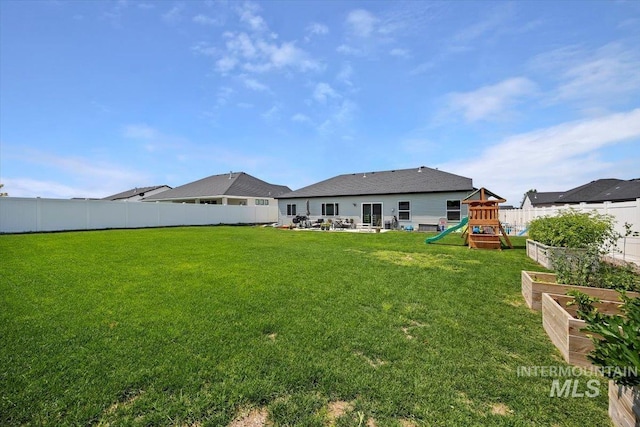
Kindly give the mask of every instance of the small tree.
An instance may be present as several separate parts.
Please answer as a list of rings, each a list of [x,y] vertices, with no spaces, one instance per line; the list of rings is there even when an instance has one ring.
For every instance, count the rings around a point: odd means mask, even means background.
[[[537,193],[537,189],[530,189],[530,190],[524,193],[523,198],[520,203],[521,208],[523,206],[526,199],[529,194],[532,194]]]
[[[615,243],[619,235],[615,232],[613,218],[608,215],[601,215],[595,212],[579,212],[572,209],[568,209],[553,217],[543,217],[534,219],[529,226],[529,238],[549,246],[571,248],[588,248],[595,245],[599,248],[606,244]]]
[[[631,291],[636,291],[640,289],[640,277],[629,265],[615,266],[602,261],[602,257],[615,247],[617,240],[622,236],[614,230],[614,223],[611,216],[598,214],[594,212],[582,213],[571,209],[561,212],[558,216],[538,218],[532,221],[529,228],[529,238],[554,248],[549,249],[549,256],[559,282],[564,283],[585,286],[610,288]]]

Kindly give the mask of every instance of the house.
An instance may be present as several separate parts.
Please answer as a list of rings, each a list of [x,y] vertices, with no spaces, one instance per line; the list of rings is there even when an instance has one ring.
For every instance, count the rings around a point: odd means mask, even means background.
[[[533,207],[561,206],[569,204],[590,203],[615,202],[633,201],[640,198],[640,179],[625,180],[615,179],[599,179],[564,192],[528,192],[523,201],[521,207],[525,209]]]
[[[364,172],[339,175],[294,191],[278,196],[279,223],[285,225],[291,223],[296,216],[306,216],[313,222],[320,220],[351,220],[356,224],[389,228],[396,220],[399,227],[427,230],[436,230],[438,225],[444,223],[458,223],[467,213],[467,207],[460,202],[474,190],[472,179],[422,166],[417,168],[374,172]]]
[[[226,174],[213,175],[160,193],[146,197],[142,201],[149,202],[162,202],[231,205],[269,205],[275,202],[275,197],[291,191],[288,187],[268,183],[243,172],[230,172]]]
[[[160,186],[139,187],[109,196],[102,198],[102,200],[121,201],[139,201],[146,197],[152,196],[171,189],[171,187],[166,185],[158,185]]]

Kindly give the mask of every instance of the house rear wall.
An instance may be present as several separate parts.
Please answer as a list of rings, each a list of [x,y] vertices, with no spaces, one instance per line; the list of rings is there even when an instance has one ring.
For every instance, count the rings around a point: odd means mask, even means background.
[[[383,221],[391,221],[394,216],[398,216],[398,202],[410,201],[410,219],[406,221],[399,221],[400,226],[412,226],[417,230],[420,224],[436,226],[441,218],[447,218],[447,200],[461,200],[469,195],[472,191],[464,192],[451,192],[420,194],[404,194],[382,195],[326,197],[316,198],[308,198],[278,199],[278,216],[280,225],[290,224],[294,216],[287,216],[287,204],[296,204],[297,215],[306,215],[306,203],[309,199],[310,220],[315,221],[320,218],[327,219],[353,219],[355,223],[362,223],[362,203],[383,203]],[[322,216],[322,203],[339,203],[339,216]],[[467,206],[461,204],[461,218],[467,215]],[[460,221],[448,221],[449,225],[458,223]]]

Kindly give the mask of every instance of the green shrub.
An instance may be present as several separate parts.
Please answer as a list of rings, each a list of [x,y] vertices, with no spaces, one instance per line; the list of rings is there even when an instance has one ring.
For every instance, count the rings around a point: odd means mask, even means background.
[[[591,307],[584,307],[578,312],[580,317],[584,319],[587,325],[585,330],[600,336],[591,336],[595,348],[587,357],[595,364],[604,368],[602,372],[606,377],[613,380],[619,385],[632,387],[640,385],[640,339],[640,298],[630,298],[622,293],[621,298],[624,303],[621,307],[622,315],[609,315],[599,312]]]
[[[529,224],[529,238],[549,246],[573,248],[587,248],[592,245],[601,246],[618,237],[614,230],[612,217],[594,212],[583,213],[570,209],[561,212],[558,216],[536,218]]]

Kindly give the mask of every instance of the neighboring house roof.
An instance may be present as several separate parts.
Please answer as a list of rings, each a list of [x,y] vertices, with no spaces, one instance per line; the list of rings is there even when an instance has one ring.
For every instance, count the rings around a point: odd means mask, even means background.
[[[148,201],[175,200],[227,196],[254,197],[269,197],[274,198],[291,190],[286,186],[270,184],[243,172],[232,172],[225,174],[213,175],[172,189],[159,194],[150,196],[143,200]]]
[[[611,187],[591,197],[590,202],[619,201],[627,201],[640,199],[640,179],[634,179],[626,181],[621,181],[615,184]]]
[[[458,191],[473,191],[472,179],[423,166],[419,168],[373,172],[364,172],[340,175],[279,196],[279,199],[325,197],[369,195],[443,192]]]
[[[634,200],[640,198],[640,179],[633,179],[628,181],[617,179],[599,179],[564,192],[531,192],[527,193],[529,200],[533,206],[550,205],[557,205],[583,203],[593,203],[609,201],[614,202]]]
[[[566,203],[577,203],[593,201],[592,199],[598,195],[604,192],[608,189],[624,181],[617,179],[599,179],[567,191],[559,197],[559,202]]]
[[[561,192],[528,192],[527,196],[533,206],[542,205],[548,205],[552,204],[559,203],[559,197],[565,193]]]
[[[102,198],[102,200],[113,200],[111,201],[128,199],[136,196],[143,197],[146,193],[165,187],[168,189],[171,189],[171,187],[164,185],[159,185],[157,186],[142,187],[138,187],[126,191]]]

